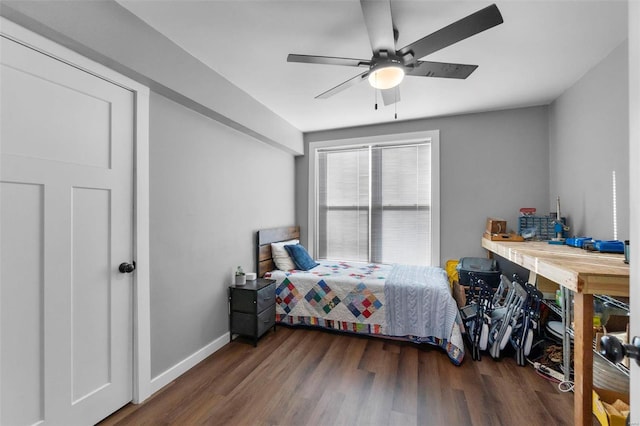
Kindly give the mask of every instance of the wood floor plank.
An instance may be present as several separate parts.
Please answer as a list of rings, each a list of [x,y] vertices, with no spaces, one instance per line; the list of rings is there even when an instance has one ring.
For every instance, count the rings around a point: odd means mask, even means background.
[[[319,333],[319,339],[314,339],[314,345],[326,346],[322,358],[318,359],[316,365],[310,365],[308,368],[314,367],[314,369],[299,390],[301,396],[308,398],[313,398],[317,393],[318,389],[322,389],[333,388],[337,385],[340,373],[340,367],[344,351],[340,348],[349,342],[343,338],[347,336],[339,336],[314,330],[310,330],[315,333]],[[331,337],[331,343],[322,344],[322,339],[327,339]],[[314,351],[320,351],[323,349],[317,349]]]
[[[378,425],[390,424],[390,417],[392,409],[393,397],[391,390],[395,386],[397,370],[397,365],[399,361],[399,354],[394,352],[383,350],[381,345],[382,350],[378,358],[379,362],[373,379],[372,388],[369,397],[369,403],[366,409],[361,410],[360,417],[361,424],[368,425]]]
[[[472,424],[471,417],[472,417],[467,405],[466,395],[465,395],[464,391],[455,389],[447,389],[450,395],[447,399],[453,402],[453,406],[457,408],[450,411],[446,424],[467,425]]]
[[[519,367],[510,356],[496,361],[484,353],[480,363],[466,357],[461,366],[454,366],[444,352],[435,347],[301,328],[278,327],[277,331],[266,334],[255,348],[250,340],[234,340],[171,383],[141,405],[130,404],[101,422],[101,426],[156,425],[368,425],[508,425],[514,424],[541,425],[569,425],[573,423],[573,394],[560,392],[556,385],[539,377],[531,367]]]
[[[550,417],[550,421],[546,424],[551,424],[560,426],[573,424],[572,416],[568,416],[566,402],[565,404],[566,395],[574,395],[570,392],[564,395],[547,392],[535,391],[535,394],[541,405],[545,407]],[[599,425],[599,422],[594,416],[593,423]]]
[[[421,409],[417,412],[419,423],[424,424],[449,424],[447,422],[449,407],[446,403],[446,393],[442,390],[448,388],[447,370],[440,369],[439,364],[438,354],[431,351],[420,353],[420,358],[417,380],[417,391],[418,405]]]
[[[344,402],[339,413],[337,424],[352,425],[361,423],[360,416],[364,417],[366,411],[370,409],[370,402],[369,395],[371,394],[375,373],[367,372],[363,370],[353,370],[341,376],[341,383],[338,387],[338,391],[345,396]]]
[[[384,341],[381,339],[367,339],[367,343],[361,359],[357,368],[361,369],[376,373],[385,365],[381,361],[383,357],[385,352],[383,347]]]
[[[302,425],[305,424],[311,426],[335,425],[338,421],[338,416],[344,403],[345,398],[344,394],[326,389],[324,389],[319,396],[320,398],[315,408],[308,417],[304,423],[293,423]],[[278,423],[284,425],[286,423]]]
[[[407,414],[414,418],[417,416],[417,380],[415,380],[418,375],[418,352],[412,347],[407,345],[402,347],[400,354],[398,365],[398,373],[396,377],[396,382],[393,397],[393,404],[392,406],[394,411]]]

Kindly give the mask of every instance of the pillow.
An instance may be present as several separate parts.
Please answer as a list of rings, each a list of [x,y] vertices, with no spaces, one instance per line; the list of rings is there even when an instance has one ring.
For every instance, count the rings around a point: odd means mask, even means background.
[[[298,244],[300,240],[294,239],[296,240],[282,241],[284,242],[271,243],[272,257],[275,264],[278,269],[285,271],[296,269],[296,266],[287,251],[284,247],[285,245]]]
[[[284,247],[291,257],[296,265],[297,269],[307,271],[320,264],[316,262],[310,256],[306,250],[303,246],[299,244],[293,245],[285,245]]]

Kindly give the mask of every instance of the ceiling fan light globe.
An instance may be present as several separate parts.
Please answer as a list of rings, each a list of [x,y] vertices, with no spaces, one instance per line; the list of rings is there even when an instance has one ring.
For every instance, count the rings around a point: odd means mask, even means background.
[[[384,90],[395,87],[401,83],[405,74],[403,67],[392,63],[391,65],[374,68],[368,77],[369,82],[371,86],[377,89]]]

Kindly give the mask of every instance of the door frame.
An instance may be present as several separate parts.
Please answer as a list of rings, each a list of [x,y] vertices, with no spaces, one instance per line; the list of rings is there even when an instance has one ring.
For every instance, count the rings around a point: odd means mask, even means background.
[[[628,48],[629,64],[629,158],[630,218],[638,217],[640,213],[640,171],[637,166],[640,162],[640,81],[638,77],[640,70],[640,17],[640,2],[628,1],[628,7],[629,43]],[[630,240],[634,241],[635,250],[630,260],[630,310],[631,314],[630,327],[630,338],[640,335],[640,272],[640,251],[637,243],[640,239],[640,225],[631,218],[630,225]],[[630,399],[632,415],[631,424],[638,424],[640,420],[640,366],[631,360]]]
[[[149,210],[149,98],[150,92],[149,88],[52,41],[28,30],[0,16],[0,35],[53,58],[131,91],[134,95],[133,186],[133,257],[136,262],[136,270],[133,276],[133,375],[132,379],[133,403],[140,403],[151,395],[150,323]]]

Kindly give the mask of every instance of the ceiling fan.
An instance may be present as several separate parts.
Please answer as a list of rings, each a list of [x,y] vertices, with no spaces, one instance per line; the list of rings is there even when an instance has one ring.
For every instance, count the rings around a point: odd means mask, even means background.
[[[390,0],[360,0],[361,6],[373,53],[371,60],[310,55],[288,54],[287,62],[336,65],[368,68],[367,70],[320,94],[316,98],[324,99],[332,96],[367,79],[374,88],[381,90],[384,104],[389,105],[400,100],[398,87],[405,75],[415,76],[466,79],[478,66],[474,65],[421,61],[423,57],[502,23],[503,19],[495,3],[453,23],[400,49],[396,49],[396,42],[398,38],[398,31],[392,20]]]

